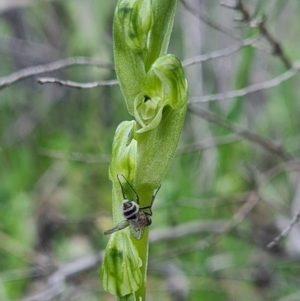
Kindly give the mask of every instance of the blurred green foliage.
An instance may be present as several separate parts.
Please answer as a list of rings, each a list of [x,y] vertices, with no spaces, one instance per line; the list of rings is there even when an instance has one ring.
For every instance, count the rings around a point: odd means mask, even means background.
[[[39,290],[55,267],[104,249],[108,239],[102,233],[111,226],[111,185],[108,179],[108,160],[99,155],[110,155],[113,135],[120,121],[133,119],[128,114],[118,86],[79,90],[50,84],[41,86],[36,83],[36,77],[32,77],[0,90],[0,300],[18,300]],[[150,233],[166,227],[176,227],[192,221],[221,222],[231,221],[249,199],[249,192],[256,192],[261,184],[259,202],[235,227],[218,236],[213,228],[171,240],[166,240],[150,244],[148,294],[153,300],[250,301],[299,300],[299,249],[290,247],[296,242],[288,238],[271,250],[265,246],[282,231],[297,209],[298,165],[286,162],[245,139],[223,141],[234,134],[189,112],[180,144],[183,150],[176,156],[154,204]],[[83,56],[95,57],[105,62],[112,62],[112,19],[116,1],[78,1],[28,1],[28,5],[5,7],[6,1],[0,1],[0,77],[29,66],[55,61],[64,57]],[[299,155],[299,75],[271,89],[250,94],[242,98],[200,104],[205,108],[283,146],[296,159]],[[280,59],[271,55],[270,45],[263,39],[250,47],[229,56],[186,67],[192,96],[225,92],[270,79],[286,71]],[[237,41],[200,22],[199,27],[186,23],[199,20],[179,4],[169,51],[184,59],[195,55],[229,47]],[[298,0],[280,1],[244,1],[248,9],[267,16],[266,26],[283,47],[291,61],[299,60],[300,5]],[[90,271],[73,276],[60,300],[109,300],[110,296],[103,292],[98,280],[98,266]],[[218,1],[202,1],[201,10],[213,20],[244,38],[256,31],[247,27],[237,27],[233,19],[238,13],[220,6]],[[113,70],[88,66],[75,66],[45,75],[82,82],[112,79],[116,77]],[[187,38],[197,48],[192,55],[187,46]],[[91,153],[99,163],[88,163]],[[214,242],[206,248],[201,248],[201,242]],[[201,42],[196,38],[200,30]],[[204,142],[209,145],[201,149]]]

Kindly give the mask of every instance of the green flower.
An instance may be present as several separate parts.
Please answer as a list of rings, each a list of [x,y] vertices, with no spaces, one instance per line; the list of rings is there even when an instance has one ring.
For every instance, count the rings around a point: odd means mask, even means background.
[[[125,37],[125,41],[129,48],[135,52],[141,52],[148,47],[148,36],[153,24],[152,0],[121,0],[118,5],[117,9],[117,13],[118,19],[123,30]]]
[[[150,130],[158,126],[162,118],[164,106],[169,106],[175,110],[180,108],[185,105],[186,98],[188,89],[186,80],[184,76],[183,70],[180,60],[173,55],[168,54],[157,59],[147,74],[143,84],[142,92],[135,98],[134,105],[134,115],[140,126],[136,133],[142,133]]]
[[[141,271],[142,262],[136,249],[130,240],[129,235],[130,235],[129,231],[121,231],[115,233],[111,236],[105,251],[102,265],[101,278],[101,282],[104,290],[119,297],[123,297],[127,295],[131,294],[139,289],[143,283],[143,279]]]
[[[116,174],[122,174],[130,181],[134,181],[134,176],[136,164],[137,146],[137,142],[134,138],[135,131],[136,125],[135,121],[123,121],[118,127],[116,131],[113,144],[112,159],[110,164],[109,173],[110,181],[117,182]]]

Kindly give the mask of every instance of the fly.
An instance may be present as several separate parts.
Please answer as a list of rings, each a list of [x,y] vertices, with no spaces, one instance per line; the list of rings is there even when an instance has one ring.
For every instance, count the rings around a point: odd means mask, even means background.
[[[153,196],[151,202],[150,206],[140,207],[139,204],[139,197],[136,191],[124,176],[122,175],[125,180],[134,193],[137,201],[132,201],[128,200],[125,196],[124,189],[119,178],[119,175],[116,175],[121,188],[122,192],[123,199],[121,211],[125,219],[112,228],[104,232],[105,236],[121,230],[129,226],[130,226],[130,231],[133,236],[138,240],[142,238],[144,230],[146,226],[150,226],[152,222],[151,218],[152,214],[152,206],[155,198],[160,188],[160,186],[156,192]],[[149,212],[144,211],[148,210]]]

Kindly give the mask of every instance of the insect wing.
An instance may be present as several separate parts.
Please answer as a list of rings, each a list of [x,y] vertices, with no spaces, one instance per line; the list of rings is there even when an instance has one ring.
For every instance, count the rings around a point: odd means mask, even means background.
[[[135,239],[140,240],[142,238],[144,230],[144,226],[138,226],[130,225],[130,231],[134,238],[137,238]]]
[[[124,220],[122,221],[112,228],[108,230],[107,229],[104,233],[104,235],[108,235],[121,230],[129,226],[129,222],[128,220]]]

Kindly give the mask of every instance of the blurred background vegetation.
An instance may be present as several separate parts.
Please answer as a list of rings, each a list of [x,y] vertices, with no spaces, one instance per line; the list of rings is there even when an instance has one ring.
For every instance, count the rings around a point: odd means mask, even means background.
[[[186,0],[179,3],[169,50],[183,61],[190,88],[190,105],[179,149],[155,202],[153,221],[151,226],[148,289],[149,300],[255,301],[266,300],[287,301],[300,300],[300,226],[295,224],[290,234],[271,249],[266,246],[287,227],[300,208],[299,155],[300,149],[299,88],[297,72],[285,73],[300,57],[300,2],[296,0],[262,0],[244,1],[244,6],[237,11],[221,5],[217,0]],[[0,301],[21,300],[114,300],[99,286],[99,262],[68,274],[67,281],[60,280],[61,290],[34,299],[35,294],[52,288],[49,279],[54,272],[89,256],[93,256],[105,248],[108,239],[102,232],[111,226],[111,184],[108,179],[108,166],[114,132],[120,121],[133,119],[128,114],[118,86],[104,86],[91,89],[77,89],[55,84],[37,84],[37,77],[44,76],[84,83],[114,79],[112,48],[112,21],[116,0],[105,1],[85,0],[44,1],[24,0],[0,0],[0,197]],[[93,57],[105,65],[76,65],[53,72],[29,77],[4,87],[8,75],[25,68],[77,56]],[[236,95],[228,95],[227,92],[244,88],[254,84],[260,85],[251,94],[247,89]],[[196,63],[196,56],[207,53],[217,57]],[[257,37],[251,45],[240,47],[248,37]],[[277,78],[269,90],[265,82]],[[294,75],[284,82],[282,75]],[[231,49],[231,55],[224,54]]]

